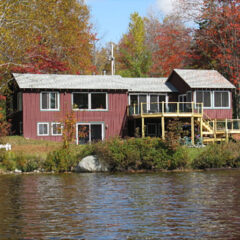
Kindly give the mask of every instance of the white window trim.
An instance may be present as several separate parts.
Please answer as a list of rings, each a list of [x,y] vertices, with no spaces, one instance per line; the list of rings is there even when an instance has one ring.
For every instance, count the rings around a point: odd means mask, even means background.
[[[71,96],[71,100],[72,110],[75,111],[99,111],[104,112],[109,111],[108,93],[106,92],[72,92]],[[91,94],[95,94],[95,93],[99,94],[99,93],[103,94],[107,94],[105,95],[106,97],[106,108],[104,109],[91,109]],[[73,94],[77,94],[75,93],[80,94],[78,93],[83,94],[88,94],[88,108],[86,109],[73,108]]]
[[[78,131],[78,126],[81,125],[88,125],[89,127],[89,143],[91,143],[91,129],[90,131],[91,125],[101,125],[102,129],[102,142],[105,138],[105,123],[103,122],[79,122],[77,123],[76,124],[76,142],[77,146],[79,144]]]
[[[38,122],[37,125],[37,136],[49,136],[49,122]],[[39,125],[41,124],[47,124],[47,134],[40,134],[39,131]]]
[[[231,95],[229,91],[225,90],[214,90],[213,93],[213,108],[216,109],[231,109],[231,101],[230,103],[231,98],[230,95]],[[228,93],[228,97],[229,105],[228,107],[216,107],[215,104],[215,92],[227,92]]]
[[[200,91],[201,92],[210,92],[211,107],[204,107],[203,105],[203,109],[220,109],[218,110],[223,109],[231,109],[231,96],[230,91],[226,90],[195,90],[194,93],[194,102],[197,103],[196,98],[196,92]],[[215,100],[214,93],[216,92],[228,92],[229,104],[229,106],[227,107],[215,107]]]
[[[55,91],[44,91],[40,92],[40,110],[43,111],[60,111],[60,96],[59,92]],[[47,94],[52,93],[56,93],[57,95],[58,104],[58,108],[50,109],[43,109],[42,106],[42,93],[49,93]],[[50,105],[50,97],[49,99],[49,107]]]
[[[63,129],[63,126],[61,122],[51,122],[51,135],[54,136],[62,136],[63,132],[62,134]],[[60,124],[61,126],[61,133],[59,134],[54,134],[53,131],[53,125],[55,124]]]

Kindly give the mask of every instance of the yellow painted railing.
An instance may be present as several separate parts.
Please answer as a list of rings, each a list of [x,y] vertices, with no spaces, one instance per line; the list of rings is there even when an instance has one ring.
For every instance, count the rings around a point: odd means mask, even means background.
[[[145,103],[135,104],[128,106],[128,114],[131,116],[137,115],[154,114],[167,114],[165,113],[172,114],[180,115],[183,114],[195,114],[202,115],[203,113],[203,104],[201,103],[187,102],[152,102],[150,103]]]

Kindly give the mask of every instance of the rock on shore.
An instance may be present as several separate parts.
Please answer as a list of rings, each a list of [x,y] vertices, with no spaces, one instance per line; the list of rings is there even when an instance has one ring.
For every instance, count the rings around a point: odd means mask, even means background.
[[[108,170],[108,166],[104,163],[99,161],[99,159],[95,156],[91,156],[93,155],[85,157],[81,160],[75,170],[75,172],[107,172]]]

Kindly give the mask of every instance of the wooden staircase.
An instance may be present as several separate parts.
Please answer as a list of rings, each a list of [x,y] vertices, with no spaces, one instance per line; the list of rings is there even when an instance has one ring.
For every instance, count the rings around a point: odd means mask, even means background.
[[[217,142],[224,142],[222,141],[228,142],[229,134],[226,127],[222,128],[218,128],[217,126],[218,122],[215,118],[215,120],[210,119],[205,113],[205,118],[198,118],[197,121],[199,125],[202,124],[202,139],[204,144],[212,143]]]

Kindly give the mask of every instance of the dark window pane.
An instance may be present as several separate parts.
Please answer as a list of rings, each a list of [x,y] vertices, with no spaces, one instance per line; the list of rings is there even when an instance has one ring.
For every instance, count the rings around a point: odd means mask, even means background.
[[[204,107],[211,107],[211,96],[210,92],[204,92]]]
[[[42,93],[42,109],[49,109],[49,94],[47,93]]]
[[[164,95],[160,95],[159,98],[159,102],[166,102],[166,96]]]
[[[78,125],[78,140],[79,144],[85,144],[89,142],[89,125]]]
[[[203,103],[203,92],[199,91],[197,91],[196,94],[196,102],[199,103]]]
[[[151,95],[150,98],[150,111],[154,112],[158,112],[158,95]]]
[[[222,92],[222,107],[229,107],[229,97],[228,92]]]
[[[39,135],[47,135],[48,133],[48,125],[46,124],[39,124]]]
[[[58,108],[57,99],[57,94],[55,93],[49,93],[50,97],[50,108],[53,109],[57,109]]]
[[[61,125],[60,123],[55,123],[53,124],[52,125],[52,129],[53,127],[52,131],[54,135],[61,135],[62,134],[62,130]]]
[[[147,105],[147,100],[146,95],[140,95],[139,98],[140,112],[141,110],[141,103],[143,103],[143,113],[146,113]]]
[[[216,92],[214,93],[215,107],[221,107],[222,103],[221,105],[221,92]]]
[[[148,124],[147,127],[147,134],[150,136],[156,136],[157,134],[157,125],[155,124]]]
[[[187,94],[186,101],[188,102],[192,102],[192,92],[188,92]]]
[[[102,125],[100,124],[92,124],[91,127],[91,141],[94,142],[101,140],[102,140]]]
[[[130,105],[137,104],[138,104],[138,96],[136,95],[130,95]]]
[[[91,106],[92,104],[91,108],[94,109],[106,109],[106,94],[104,93],[92,93],[91,96]]]
[[[73,109],[88,109],[88,93],[73,93]]]

